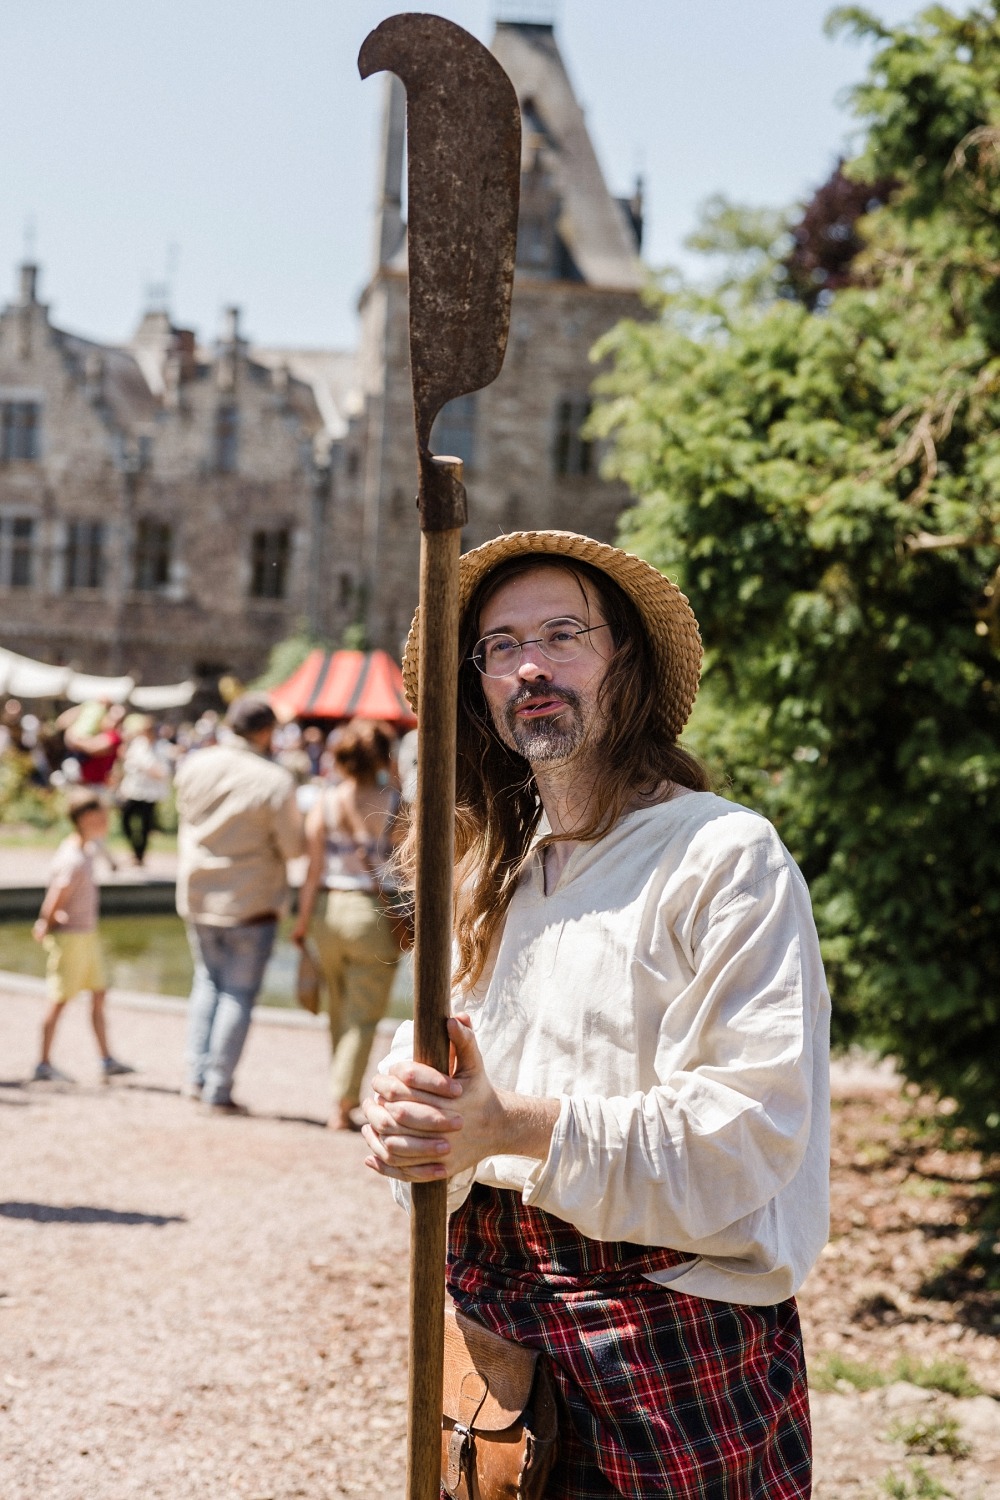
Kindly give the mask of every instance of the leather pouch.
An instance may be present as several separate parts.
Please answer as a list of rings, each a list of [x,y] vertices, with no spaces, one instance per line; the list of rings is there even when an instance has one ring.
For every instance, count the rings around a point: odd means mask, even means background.
[[[443,1420],[442,1429],[442,1494],[453,1500],[540,1500],[557,1452],[557,1411],[556,1392],[545,1354],[505,1339],[476,1324],[449,1306],[445,1315]]]

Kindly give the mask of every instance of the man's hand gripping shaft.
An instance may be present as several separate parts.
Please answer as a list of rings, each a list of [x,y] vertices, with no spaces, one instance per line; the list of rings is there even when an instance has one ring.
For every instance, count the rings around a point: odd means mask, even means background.
[[[398,1062],[372,1079],[372,1096],[362,1104],[367,1122],[362,1132],[373,1154],[366,1159],[366,1165],[384,1177],[410,1182],[423,1182],[450,1178],[476,1166],[484,1157],[503,1153],[545,1159],[560,1109],[559,1101],[496,1090],[488,1078],[469,1017],[463,1014],[447,1021],[452,1054],[450,1076],[411,1060]]]

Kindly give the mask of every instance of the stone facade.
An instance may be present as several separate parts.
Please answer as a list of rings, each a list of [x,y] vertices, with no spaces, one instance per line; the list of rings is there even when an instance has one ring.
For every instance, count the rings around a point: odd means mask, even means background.
[[[338,538],[328,446],[321,443],[323,424],[310,387],[250,359],[234,309],[214,350],[198,351],[192,333],[174,328],[164,312],[148,313],[128,349],[94,345],[54,327],[37,295],[37,269],[23,267],[19,298],[0,314],[0,642],[20,653],[102,674],[128,671],[149,682],[259,673],[269,646],[304,621],[320,632],[340,632],[356,612],[351,571],[330,589]]]
[[[127,347],[98,346],[54,327],[37,295],[37,268],[23,266],[18,296],[0,315],[0,646],[100,675],[128,672],[147,683],[259,674],[271,644],[303,626],[336,643],[349,625],[398,655],[416,601],[419,547],[413,420],[408,364],[406,229],[401,206],[406,101],[396,80],[387,90],[373,273],[360,301],[360,343],[356,352],[250,348],[230,308],[219,340],[207,350],[160,309],[148,312]],[[595,371],[589,356],[595,341],[622,317],[641,316],[641,202],[609,195],[549,24],[501,23],[492,46],[518,91],[523,121],[522,197],[510,338],[505,366],[494,385],[445,409],[435,428],[434,449],[464,458],[470,509],[466,548],[506,530],[559,526],[610,539],[628,494],[599,478],[599,455],[582,433]]]

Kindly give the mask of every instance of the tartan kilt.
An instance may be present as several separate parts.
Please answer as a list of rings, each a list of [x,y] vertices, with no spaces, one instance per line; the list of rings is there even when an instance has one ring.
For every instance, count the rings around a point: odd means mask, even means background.
[[[795,1299],[768,1306],[723,1303],[672,1291],[644,1278],[688,1258],[671,1250],[591,1240],[553,1215],[524,1206],[518,1194],[477,1184],[449,1224],[448,1289],[458,1310],[501,1336],[547,1352],[561,1399],[559,1456],[545,1492],[548,1500],[609,1500],[669,1495],[674,1500],[805,1500],[811,1492],[811,1442],[806,1373]]]

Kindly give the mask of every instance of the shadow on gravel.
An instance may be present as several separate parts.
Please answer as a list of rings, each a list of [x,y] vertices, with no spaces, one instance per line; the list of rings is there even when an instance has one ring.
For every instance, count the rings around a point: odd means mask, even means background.
[[[125,1212],[86,1206],[58,1207],[54,1205],[9,1201],[0,1203],[0,1217],[46,1223],[138,1225],[149,1225],[160,1227],[174,1223],[188,1223],[185,1215],[162,1215],[137,1212]]]
[[[181,1098],[182,1094],[180,1087],[141,1082],[132,1077],[128,1079],[112,1079],[106,1080],[109,1090],[119,1094],[146,1093]]]

